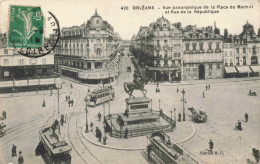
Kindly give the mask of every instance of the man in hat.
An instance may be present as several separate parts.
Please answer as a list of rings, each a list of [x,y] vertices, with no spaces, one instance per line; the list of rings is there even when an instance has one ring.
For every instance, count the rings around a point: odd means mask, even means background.
[[[24,163],[24,159],[22,154],[22,150],[21,152],[20,150],[18,160],[18,164],[23,164]]]
[[[13,144],[12,151],[12,157],[17,156],[16,151],[17,147]]]
[[[246,112],[244,116],[245,117],[245,121],[248,122],[248,114]]]
[[[210,138],[209,147],[210,151],[212,151],[214,146],[214,144],[212,140]]]

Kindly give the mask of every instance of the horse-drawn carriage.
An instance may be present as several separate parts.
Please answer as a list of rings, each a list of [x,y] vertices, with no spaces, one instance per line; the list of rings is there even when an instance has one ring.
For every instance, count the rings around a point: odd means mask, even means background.
[[[207,116],[206,112],[205,112],[198,110],[200,111],[196,111],[196,109],[192,107],[187,109],[191,111],[193,120],[198,123],[202,123],[207,122]]]

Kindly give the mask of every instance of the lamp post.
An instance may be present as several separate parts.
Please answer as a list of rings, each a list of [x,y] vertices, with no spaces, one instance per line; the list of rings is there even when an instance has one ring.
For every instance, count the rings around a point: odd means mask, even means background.
[[[174,108],[174,114],[175,126],[176,124],[176,108]]]
[[[184,88],[182,91],[183,97],[182,102],[183,100],[183,121],[186,121],[185,116],[185,106],[184,108],[185,99],[184,98],[185,92]]]
[[[111,116],[110,113],[110,101],[108,102],[109,108],[109,120]]]
[[[160,98],[159,101],[159,112],[161,110],[160,103]]]
[[[104,122],[105,124],[105,104],[103,104],[103,112]]]
[[[88,118],[87,117],[88,111],[87,106],[88,108],[88,99],[87,98],[85,99],[86,105],[86,109],[85,107],[86,115],[86,126],[85,133],[86,133],[90,132],[88,130]]]

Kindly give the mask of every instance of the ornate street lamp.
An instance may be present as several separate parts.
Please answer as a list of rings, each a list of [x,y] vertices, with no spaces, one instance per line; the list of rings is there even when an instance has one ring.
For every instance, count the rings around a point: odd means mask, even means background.
[[[159,101],[159,112],[161,110],[160,103],[160,98]]]
[[[175,126],[176,124],[176,108],[174,108],[174,116]]]
[[[171,115],[171,125],[172,123],[172,115],[173,111],[172,110],[170,111]]]
[[[183,100],[183,121],[186,121],[185,116],[185,109],[184,105],[185,101],[184,94],[185,96],[185,90],[183,88],[182,92],[183,96],[182,102]]]
[[[103,104],[103,112],[104,122],[105,124],[105,104]]]
[[[108,102],[109,108],[109,120],[111,116],[110,113],[110,101]]]

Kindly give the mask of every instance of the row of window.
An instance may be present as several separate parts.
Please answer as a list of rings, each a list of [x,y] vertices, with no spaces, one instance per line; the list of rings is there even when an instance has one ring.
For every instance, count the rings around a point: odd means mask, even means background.
[[[197,51],[197,43],[192,43],[192,51]],[[186,46],[186,51],[190,51],[190,44],[188,43],[184,46]],[[203,51],[203,43],[199,43],[199,50],[202,51]],[[212,43],[208,43],[208,50],[212,50]],[[216,43],[216,50],[220,50],[220,43]]]
[[[29,59],[29,64],[37,64],[37,63],[39,59]],[[24,59],[18,59],[17,61],[18,65],[24,65],[25,64]],[[9,64],[9,59],[4,59],[4,66],[9,66],[10,62]],[[46,64],[46,58],[42,58],[42,63],[40,64]]]
[[[236,53],[238,53],[239,55],[240,52],[247,53],[247,49],[245,46],[244,48],[243,46],[242,51],[240,51],[240,48],[236,48]],[[252,49],[252,53],[255,54],[256,52],[256,46],[253,46]],[[248,48],[248,52],[251,53],[251,49],[249,48]],[[259,53],[259,48],[258,51]]]

